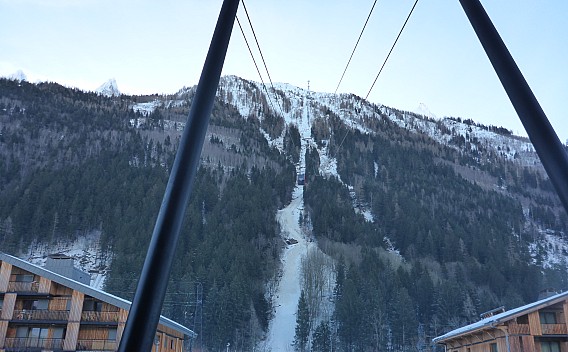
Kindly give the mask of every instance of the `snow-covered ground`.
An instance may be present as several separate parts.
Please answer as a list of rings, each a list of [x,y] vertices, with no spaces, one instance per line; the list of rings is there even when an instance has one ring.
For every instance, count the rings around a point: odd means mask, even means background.
[[[270,323],[268,335],[266,341],[266,347],[273,352],[279,352],[294,351],[293,345],[296,321],[296,312],[301,290],[301,266],[302,260],[311,248],[316,247],[313,242],[308,241],[300,226],[300,216],[304,209],[303,186],[296,185],[289,205],[277,213],[277,219],[280,225],[283,239],[290,243],[290,239],[298,242],[294,244],[288,244],[282,255],[282,273],[273,302],[275,308],[274,317]],[[286,121],[297,124],[302,141],[300,161],[296,171],[305,170],[305,153],[311,133],[307,119],[307,109],[304,108],[303,116],[296,121]]]
[[[136,112],[140,112],[143,116],[147,116],[151,114],[158,107],[162,105],[162,102],[157,99],[152,101],[143,103],[139,103],[135,104],[130,107]]]
[[[549,229],[540,229],[537,231],[541,234],[541,238],[529,244],[529,251],[533,259],[533,263],[542,265],[543,268],[558,268],[563,269],[568,268],[568,245],[564,233],[557,232]]]
[[[286,207],[278,212],[277,217],[282,229],[282,233],[283,237],[296,240],[296,244],[287,245],[282,255],[282,273],[274,300],[274,304],[275,308],[274,317],[270,324],[268,336],[266,342],[266,347],[273,352],[278,352],[293,351],[293,345],[296,322],[296,312],[301,290],[301,263],[308,251],[316,246],[314,242],[308,241],[302,231],[299,225],[299,221],[300,215],[303,210],[303,186],[296,186],[293,195],[292,202]]]
[[[282,268],[281,275],[273,302],[275,308],[274,317],[270,323],[267,337],[264,343],[264,349],[274,352],[294,351],[293,345],[295,332],[297,307],[302,288],[302,266],[308,254],[314,251],[320,251],[315,242],[309,239],[300,226],[300,216],[303,212],[304,206],[304,200],[303,196],[304,186],[296,185],[289,205],[277,213],[277,219],[280,225],[283,239],[288,243],[282,254]],[[301,139],[301,148],[300,159],[297,169],[298,174],[305,172],[305,154],[308,147],[316,147],[311,135],[310,113],[308,104],[305,103],[308,93],[295,88],[295,93],[299,98],[303,98],[304,104],[298,99],[293,99],[291,113],[285,115],[286,124],[297,124]],[[326,297],[331,294],[330,284],[327,288]],[[323,317],[312,317],[316,320]],[[298,110],[302,113],[292,113]],[[326,309],[327,313],[333,309]]]

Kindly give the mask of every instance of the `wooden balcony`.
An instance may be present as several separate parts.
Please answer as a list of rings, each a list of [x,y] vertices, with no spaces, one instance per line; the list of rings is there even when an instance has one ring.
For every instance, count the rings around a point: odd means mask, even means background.
[[[529,335],[530,333],[530,325],[528,324],[522,324],[510,323],[509,325],[508,323],[509,334]]]
[[[542,330],[542,334],[545,335],[564,335],[568,334],[568,330],[565,324],[541,324]]]
[[[118,349],[117,343],[113,340],[78,340],[76,351],[114,351]]]
[[[84,322],[110,322],[117,323],[118,321],[118,312],[106,312],[88,311],[84,311],[81,315],[81,321]]]
[[[10,281],[8,284],[7,292],[11,292],[32,293],[38,293],[39,291],[39,282],[24,282]]]
[[[11,349],[24,350],[33,349],[58,350],[62,350],[63,346],[63,339],[44,338],[32,337],[26,338],[6,338],[4,344],[6,349]]]
[[[69,311],[63,310],[14,310],[12,320],[29,321],[43,321],[47,320],[52,321],[67,321],[69,317]]]

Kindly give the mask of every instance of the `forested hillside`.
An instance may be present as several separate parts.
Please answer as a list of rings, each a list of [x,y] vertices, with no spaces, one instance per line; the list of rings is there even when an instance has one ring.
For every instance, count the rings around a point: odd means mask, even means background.
[[[17,254],[35,241],[69,240],[94,230],[102,230],[102,239],[113,258],[105,290],[126,298],[132,297],[161,200],[180,133],[177,128],[165,128],[158,109],[147,118],[129,108],[132,102],[128,96],[114,99],[68,89],[52,83],[36,85],[2,79],[0,83],[1,160],[0,244],[3,251]],[[198,172],[178,249],[164,313],[192,328],[194,307],[189,305],[197,282],[202,283],[205,308],[203,312],[204,344],[216,350],[225,344],[229,335],[247,351],[266,328],[271,313],[264,286],[276,270],[282,244],[274,215],[277,209],[289,201],[295,178],[295,168],[277,151],[270,148],[260,133],[257,120],[244,121],[230,106],[216,100],[203,158],[203,165]],[[134,128],[132,121],[145,118],[144,125]],[[163,112],[172,116],[188,113],[174,111]]]
[[[335,290],[329,300],[336,308],[332,320],[318,324],[307,322],[312,351],[328,351],[327,337],[337,351],[430,351],[430,339],[462,324],[474,322],[481,313],[502,304],[509,308],[535,300],[541,288],[568,289],[564,266],[550,262],[550,254],[563,251],[547,242],[548,235],[564,244],[568,219],[539,164],[528,158],[531,148],[520,149],[519,143],[529,144],[505,130],[452,120],[434,120],[370,103],[352,95],[310,94],[284,84],[266,94],[260,85],[233,77],[222,78],[179,244],[163,313],[198,332],[209,351],[221,351],[229,341],[235,351],[251,351],[265,336],[273,309],[272,289],[280,268],[280,257],[284,245],[275,212],[289,204],[296,184],[301,142],[306,144],[303,229],[335,263]],[[191,87],[169,96],[130,96],[106,97],[49,83],[33,84],[0,78],[0,249],[18,255],[34,242],[67,241],[97,230],[112,262],[105,290],[125,298],[132,298],[180,136],[194,92]],[[296,121],[305,110],[311,128],[308,140],[302,142]],[[203,287],[202,326],[195,315],[196,286]],[[502,145],[494,146],[475,134],[478,129],[499,137]]]

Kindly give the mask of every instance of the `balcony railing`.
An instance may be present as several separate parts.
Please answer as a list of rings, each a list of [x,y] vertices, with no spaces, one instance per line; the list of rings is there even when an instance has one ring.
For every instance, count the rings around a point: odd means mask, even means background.
[[[39,283],[34,281],[35,282],[20,282],[12,281],[8,283],[8,287],[7,292],[30,292],[37,293],[39,290]]]
[[[510,335],[511,334],[522,334],[526,335],[530,334],[530,328],[529,324],[518,324],[512,323],[508,325]]]
[[[84,311],[81,315],[81,321],[88,322],[118,322],[118,312],[106,312],[88,311]]]
[[[26,338],[6,338],[4,347],[8,349],[17,349],[38,348],[50,350],[61,350],[63,347],[63,339],[45,338],[31,337]]]
[[[565,324],[541,324],[542,330],[542,334],[545,335],[563,335],[568,334],[567,329]]]
[[[45,320],[64,321],[68,320],[69,316],[69,311],[53,310],[55,311],[47,310],[15,310],[12,319],[15,320]]]
[[[78,340],[76,351],[115,351],[118,347],[116,342],[113,340]]]

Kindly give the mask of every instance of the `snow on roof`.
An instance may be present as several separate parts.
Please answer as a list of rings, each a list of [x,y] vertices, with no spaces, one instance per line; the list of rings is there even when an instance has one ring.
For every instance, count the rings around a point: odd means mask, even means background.
[[[498,324],[537,309],[543,306],[548,306],[559,302],[568,297],[568,291],[519,307],[484,319],[477,322],[457,329],[449,332],[432,340],[435,343],[443,343],[441,342],[473,331],[495,326]]]
[[[130,310],[131,302],[119,297],[68,278],[13,256],[0,252],[0,261],[4,261],[27,271],[46,278],[57,283],[81,292],[87,295],[126,310]],[[192,330],[163,316],[160,316],[160,324],[181,332],[190,337],[195,337],[196,335]]]

